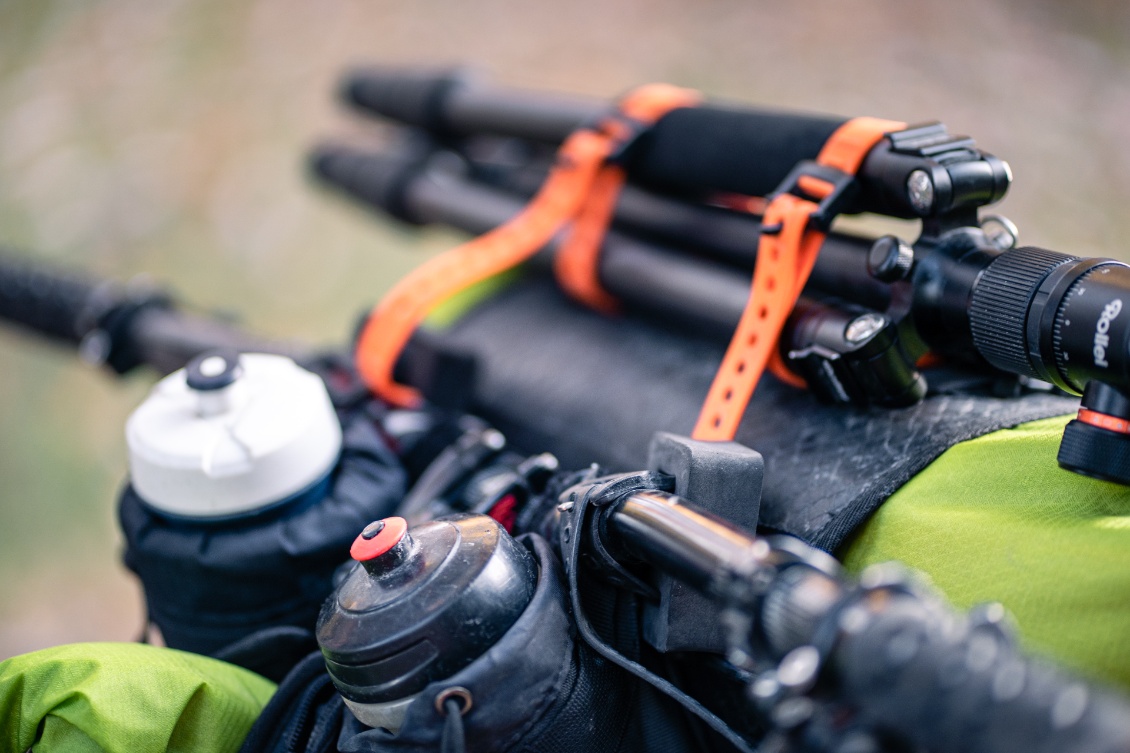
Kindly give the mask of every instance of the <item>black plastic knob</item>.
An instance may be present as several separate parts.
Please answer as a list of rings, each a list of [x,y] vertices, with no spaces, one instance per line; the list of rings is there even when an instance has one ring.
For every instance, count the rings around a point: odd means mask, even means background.
[[[1130,396],[1109,385],[1096,381],[1090,381],[1085,390],[1079,417],[1069,422],[1064,432],[1057,458],[1060,466],[1080,474],[1121,484],[1130,484]]]
[[[236,381],[242,372],[238,353],[232,349],[208,351],[197,356],[186,365],[186,379],[188,387],[197,391],[214,391],[228,387]]]
[[[893,235],[886,235],[876,240],[869,251],[867,260],[868,270],[873,278],[882,282],[890,283],[906,279],[910,276],[913,267],[914,257],[914,252],[912,247]]]

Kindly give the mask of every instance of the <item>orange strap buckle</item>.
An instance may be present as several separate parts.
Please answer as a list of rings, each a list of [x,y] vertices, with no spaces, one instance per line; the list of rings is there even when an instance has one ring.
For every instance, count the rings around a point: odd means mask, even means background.
[[[407,407],[418,405],[421,398],[416,389],[394,382],[394,365],[414,331],[438,303],[467,288],[526,261],[551,240],[567,221],[574,221],[575,229],[566,243],[570,260],[562,263],[567,269],[561,284],[574,293],[592,288],[584,279],[591,269],[593,281],[602,238],[623,181],[622,169],[608,164],[634,134],[630,124],[650,125],[672,109],[697,102],[699,94],[664,84],[651,84],[632,91],[619,103],[617,117],[608,118],[594,128],[583,128],[570,135],[558,150],[556,162],[538,193],[517,216],[501,226],[424,263],[398,282],[372,311],[359,336],[355,355],[358,371],[370,390],[392,404]]]
[[[851,197],[855,175],[869,150],[888,133],[906,128],[904,123],[863,117],[847,121],[831,135],[815,161],[800,162],[778,189],[765,211],[750,297],[706,398],[692,435],[697,440],[732,441],[757,384],[767,365],[786,382],[804,385],[783,365],[776,344],[786,321],[809,276],[831,222]]]

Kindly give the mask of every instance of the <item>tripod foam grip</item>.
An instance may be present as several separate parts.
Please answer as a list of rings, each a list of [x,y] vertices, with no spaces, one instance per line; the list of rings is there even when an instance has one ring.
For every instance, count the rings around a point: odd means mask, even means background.
[[[0,320],[6,320],[48,338],[75,344],[80,342],[101,311],[99,300],[110,293],[108,287],[78,275],[63,273],[41,265],[18,259],[8,253],[0,253]]]
[[[844,695],[874,724],[897,733],[935,753],[1083,753],[1112,753],[1130,751],[1130,706],[1124,698],[1074,678],[1039,660],[1024,656],[1001,630],[992,626],[971,627],[956,622],[936,605],[913,598],[884,594],[870,605],[865,601],[842,615],[841,623],[854,625],[843,633],[834,653],[836,676]]]
[[[674,110],[658,121],[629,155],[628,170],[632,178],[656,187],[681,193],[730,192],[754,196],[766,196],[774,191],[799,161],[815,159],[828,139],[847,119],[843,118],[772,111],[745,107],[739,109],[713,105]]]

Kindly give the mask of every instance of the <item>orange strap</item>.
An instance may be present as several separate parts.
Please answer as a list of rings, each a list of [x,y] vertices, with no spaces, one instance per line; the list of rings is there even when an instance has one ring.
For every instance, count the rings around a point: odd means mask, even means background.
[[[706,398],[692,436],[700,440],[732,440],[755,388],[766,367],[777,354],[777,342],[781,331],[807,280],[825,236],[821,230],[810,227],[810,219],[819,207],[819,201],[829,196],[835,188],[821,178],[801,174],[795,187],[817,201],[800,197],[788,191],[779,192],[770,202],[765,212],[749,300]],[[845,123],[832,134],[816,159],[817,163],[854,177],[867,152],[888,133],[906,128],[903,123],[872,118],[856,118]]]
[[[624,171],[614,164],[602,169],[595,181],[588,200],[573,223],[568,235],[559,246],[554,261],[554,273],[561,288],[575,299],[596,310],[608,314],[618,311],[617,300],[604,289],[599,280],[599,262],[603,241],[611,221],[617,199],[625,180]]]
[[[559,149],[554,167],[536,195],[516,217],[499,227],[426,262],[397,283],[371,313],[360,334],[355,357],[359,374],[371,390],[392,404],[406,407],[418,405],[421,397],[415,389],[395,382],[393,375],[395,364],[412,334],[434,306],[458,292],[524,262],[551,240],[564,224],[581,213],[606,163],[632,134],[629,124],[611,117],[594,129],[583,128],[570,135]],[[618,106],[622,116],[648,125],[688,97],[683,90],[659,83],[634,90]]]
[[[601,247],[615,210],[615,206],[626,177],[623,168],[613,164],[606,164],[594,183],[588,199],[573,223],[571,230],[558,249],[555,259],[554,269],[559,285],[575,299],[599,311],[612,314],[618,308],[616,300],[602,286],[599,279],[599,266]],[[644,126],[650,125],[673,109],[697,106],[701,100],[701,95],[694,91],[667,85],[658,84],[649,87],[645,97],[631,96],[621,104],[620,110],[623,115]],[[624,140],[632,134],[624,134]]]

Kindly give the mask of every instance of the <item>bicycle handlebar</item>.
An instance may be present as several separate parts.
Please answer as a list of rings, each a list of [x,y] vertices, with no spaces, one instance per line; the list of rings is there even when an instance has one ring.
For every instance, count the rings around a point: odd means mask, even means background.
[[[962,617],[931,594],[922,593],[907,577],[892,577],[888,565],[864,573],[860,586],[845,578],[825,554],[787,537],[758,538],[672,494],[637,490],[607,506],[609,542],[729,606],[747,610],[753,617],[753,631],[783,663],[790,655],[803,664],[798,648],[821,657],[823,669],[841,698],[877,729],[890,731],[935,753],[1113,753],[1130,751],[1130,702],[1116,693],[1094,687],[1019,651],[992,608],[973,618]]]
[[[0,318],[34,333],[63,344],[76,346],[85,360],[106,366],[116,373],[123,374],[141,365],[150,366],[163,375],[179,369],[199,353],[217,348],[283,354],[300,360],[310,355],[309,350],[297,344],[258,337],[245,332],[225,321],[178,311],[170,297],[152,287],[132,287],[95,279],[17,258],[10,254],[0,254]]]

